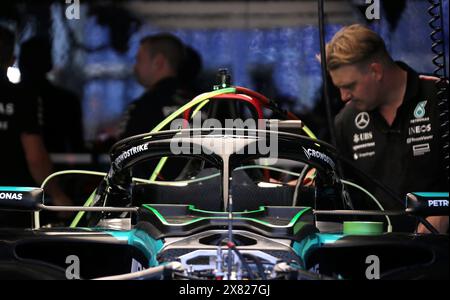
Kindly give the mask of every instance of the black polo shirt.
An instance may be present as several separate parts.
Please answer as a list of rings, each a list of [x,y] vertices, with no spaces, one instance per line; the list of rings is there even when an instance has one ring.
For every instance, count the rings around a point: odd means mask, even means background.
[[[24,90],[9,82],[5,74],[0,72],[0,186],[36,186],[29,170],[21,140],[22,133],[35,134],[40,134],[40,127],[38,123],[38,119],[36,102],[26,94]],[[31,224],[31,217],[29,213],[10,211],[0,211],[0,228],[5,227],[29,227]]]
[[[84,152],[84,147],[82,122],[82,114],[80,102],[77,96],[70,91],[55,85],[45,78],[32,78],[20,81],[19,88],[26,91],[29,96],[27,102],[36,101],[38,115],[38,119],[40,123],[42,136],[46,148],[48,152],[63,153]]]
[[[407,72],[407,86],[402,105],[398,109],[394,122],[389,126],[378,110],[367,112],[358,111],[351,103],[345,106],[335,119],[337,143],[339,150],[351,160],[359,168],[392,189],[403,199],[408,192],[425,192],[448,191],[446,176],[441,160],[441,151],[442,147],[440,137],[439,110],[437,104],[437,91],[434,80],[421,78],[417,73],[404,63],[397,64]],[[344,167],[345,176],[352,179],[374,194],[386,209],[405,209],[404,205],[399,204],[371,182],[359,176],[348,168]],[[375,205],[368,200],[353,199],[355,207],[363,209],[378,209]]]
[[[36,107],[33,101],[28,101],[27,97],[24,91],[8,81],[6,74],[0,72],[0,141],[1,145],[0,150],[0,185],[5,186],[36,186],[29,171],[21,141],[21,133],[40,134],[40,128],[38,124]]]
[[[178,109],[180,105],[178,102],[178,81],[174,76],[160,80],[151,90],[145,92],[143,95],[129,105],[122,121],[120,137],[125,138],[139,134],[148,133],[169,115]],[[143,178],[149,178],[156,166],[157,160],[143,162],[133,168],[133,176]],[[169,159],[160,173],[164,178],[174,178],[181,172],[179,163],[173,159]]]
[[[178,108],[175,102],[176,93],[178,84],[176,78],[167,78],[158,82],[154,87],[154,88],[146,92],[136,100],[129,105],[122,121],[121,128],[121,138],[124,138],[139,134],[148,133],[163,120],[167,116]]]

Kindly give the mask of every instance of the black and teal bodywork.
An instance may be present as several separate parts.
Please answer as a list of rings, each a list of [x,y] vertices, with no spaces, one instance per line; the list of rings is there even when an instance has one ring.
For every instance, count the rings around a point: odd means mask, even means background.
[[[347,279],[366,279],[367,259],[374,256],[379,259],[382,278],[448,278],[448,235],[440,234],[423,235],[397,232],[358,233],[344,230],[343,217],[321,219],[317,212],[345,210],[348,215],[353,213],[344,200],[344,188],[334,161],[338,155],[332,146],[320,141],[289,133],[277,132],[278,158],[301,162],[316,170],[315,184],[312,188],[311,204],[296,205],[294,187],[282,184],[270,189],[260,187],[261,177],[254,178],[244,171],[236,170],[269,156],[245,152],[256,143],[270,139],[271,131],[259,131],[261,135],[247,134],[237,135],[221,134],[205,129],[185,130],[182,136],[179,130],[140,135],[120,141],[111,150],[111,168],[94,193],[88,206],[97,210],[84,214],[82,225],[60,228],[0,229],[0,277],[28,279],[66,279],[67,257],[79,257],[81,278],[94,278],[127,273],[142,269],[160,266],[200,249],[206,253],[214,253],[225,239],[231,237],[240,251],[253,251],[264,257],[277,258],[306,272]],[[151,182],[135,183],[131,170],[134,166],[147,160],[174,156],[170,149],[174,140],[191,152],[206,141],[217,141],[221,147],[211,148],[211,153],[185,155],[188,159],[200,161],[218,173],[214,180],[202,180],[202,173],[209,168],[194,169],[196,175],[182,180],[196,178],[195,182],[179,186]],[[27,193],[27,189],[15,189],[1,201],[2,207],[34,211],[42,208],[42,190],[19,198],[16,191]],[[408,198],[405,209],[411,213],[420,212],[426,215],[431,204],[434,214],[442,213],[442,209],[435,209],[435,205],[448,205],[448,192],[445,199],[433,193],[433,202],[421,201],[427,194],[416,194]],[[216,149],[236,149],[235,153],[220,152]],[[105,211],[106,207],[116,208],[120,211]],[[115,220],[120,220],[118,227],[114,225]],[[302,199],[308,198],[306,193],[301,195]]]

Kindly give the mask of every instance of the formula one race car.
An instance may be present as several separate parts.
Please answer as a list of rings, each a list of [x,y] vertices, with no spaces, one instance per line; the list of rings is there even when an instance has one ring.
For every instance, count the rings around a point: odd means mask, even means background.
[[[335,162],[341,157],[330,144],[299,134],[300,130],[309,131],[300,121],[260,120],[261,109],[256,106],[257,128],[232,127],[218,128],[189,128],[190,108],[215,98],[241,100],[251,104],[256,98],[263,99],[259,94],[240,88],[223,88],[196,98],[178,111],[186,113],[179,129],[160,131],[170,120],[151,132],[122,140],[111,148],[111,168],[83,207],[52,207],[43,204],[43,189],[1,187],[0,208],[34,212],[34,229],[0,229],[0,278],[47,279],[260,279],[415,279],[448,278],[448,235],[436,234],[421,235],[386,231],[383,222],[362,222],[366,217],[381,216],[387,220],[394,215],[413,215],[427,224],[422,217],[448,213],[448,193],[437,194],[410,193],[404,211],[358,211],[349,209],[346,189],[351,183],[341,178]],[[79,211],[71,227],[55,228],[40,228],[40,210]],[[134,178],[135,174],[151,167],[156,169],[150,180]],[[314,173],[314,183],[305,187],[305,176]],[[447,207],[428,206],[429,200],[442,201]],[[78,273],[68,267],[68,263],[79,262]],[[288,184],[294,178],[296,185]],[[268,106],[272,105],[270,101],[263,101]]]

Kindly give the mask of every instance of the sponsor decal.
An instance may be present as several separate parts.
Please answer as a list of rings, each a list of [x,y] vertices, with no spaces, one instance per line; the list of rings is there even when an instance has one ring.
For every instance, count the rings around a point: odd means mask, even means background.
[[[355,133],[353,137],[353,142],[356,143],[362,142],[370,140],[374,139],[373,138],[373,133],[371,132],[364,132],[362,133]]]
[[[375,147],[375,142],[369,142],[371,143],[367,143],[353,146],[353,150],[355,151],[366,148]]]
[[[13,193],[4,192],[0,193],[0,199],[3,200],[22,200],[23,194],[21,193]]]
[[[8,122],[4,121],[6,122],[0,122],[0,130],[4,130],[4,131],[8,130]]]
[[[308,159],[312,159],[310,158],[313,157],[319,159],[323,161],[329,165],[334,169],[335,168],[335,164],[333,160],[330,157],[323,153],[316,150],[310,148],[306,149],[303,147],[304,152]]]
[[[5,115],[9,116],[14,114],[14,104],[12,103],[6,103],[0,102],[0,115]]]
[[[366,128],[369,125],[370,121],[370,117],[368,113],[366,112],[362,112],[358,114],[355,119],[355,124],[357,128],[361,130]]]
[[[427,101],[422,101],[418,103],[414,111],[414,116],[416,119],[423,118],[425,116],[426,112],[425,107],[427,103]]]
[[[409,128],[409,135],[411,135],[425,133],[431,132],[431,128],[432,129],[430,122],[429,124],[419,125],[414,126]]]
[[[428,206],[431,207],[448,207],[449,205],[449,201],[447,200],[438,199],[436,200],[428,200]]]
[[[431,151],[429,142],[425,144],[421,144],[413,145],[413,155],[416,156],[420,156],[425,154],[426,153]]]
[[[416,143],[414,142],[419,142],[428,141],[433,139],[433,135],[429,135],[427,136],[422,136],[414,138],[407,138],[407,144]]]
[[[354,157],[353,155],[354,160],[357,160],[361,158],[367,158],[371,157],[375,155],[375,151],[370,151],[370,152],[354,153]]]
[[[425,118],[420,118],[410,119],[410,123],[413,124],[424,122],[429,122],[430,120],[430,118],[428,117],[423,117]]]
[[[138,153],[148,150],[148,143],[145,144],[133,147],[126,151],[122,152],[122,154],[116,158],[114,163],[116,164],[120,164],[123,160],[128,158]]]

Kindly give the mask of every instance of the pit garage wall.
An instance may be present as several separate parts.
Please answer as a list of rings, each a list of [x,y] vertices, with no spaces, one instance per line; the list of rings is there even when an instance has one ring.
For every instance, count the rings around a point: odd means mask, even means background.
[[[77,73],[83,88],[76,84],[78,92],[82,91],[86,140],[94,140],[113,131],[126,105],[142,93],[142,89],[132,77],[132,67],[140,38],[148,34],[164,31],[173,32],[202,55],[204,68],[198,88],[205,91],[211,88],[213,76],[218,67],[227,67],[232,71],[234,83],[258,89],[269,96],[284,101],[284,107],[303,113],[313,107],[317,102],[321,85],[320,67],[315,56],[319,51],[317,19],[317,4],[315,0],[300,1],[132,1],[124,7],[143,22],[143,26],[129,38],[129,50],[121,54],[110,46],[110,28],[99,24],[97,16],[87,14],[87,6],[82,2],[81,19],[66,22],[85,45],[99,51],[87,52],[75,51],[75,55],[71,52],[67,29],[59,11],[65,8],[60,4],[53,4],[54,55],[58,67],[71,74],[64,83],[70,86]],[[326,0],[325,5],[327,18],[326,37],[327,41],[343,25],[357,22],[366,23],[382,35],[395,59],[403,60],[421,72],[432,72],[430,44],[428,22],[430,18],[427,12],[429,5],[427,0],[407,0],[396,26],[392,28],[385,11],[381,10],[381,19],[368,23],[363,13],[365,1],[356,0],[348,1]],[[445,26],[448,30],[448,0],[443,0]],[[445,45],[448,50],[448,38]]]

